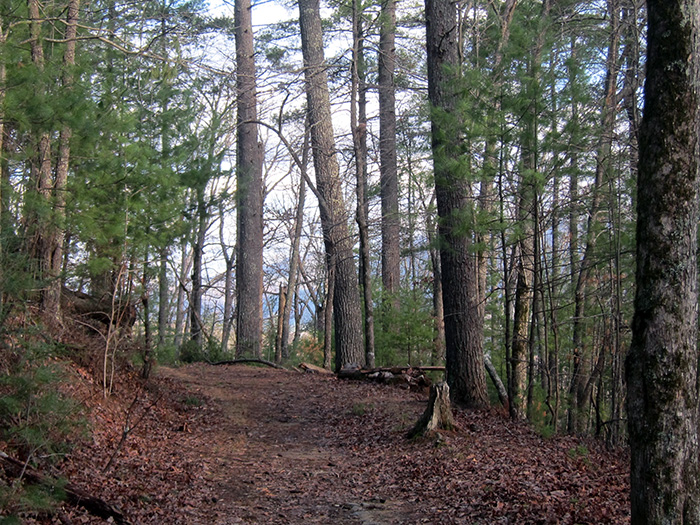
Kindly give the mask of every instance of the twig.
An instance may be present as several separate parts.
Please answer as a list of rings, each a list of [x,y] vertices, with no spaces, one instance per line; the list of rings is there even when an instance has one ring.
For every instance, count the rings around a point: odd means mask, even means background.
[[[136,422],[131,427],[129,423],[132,413],[139,399],[139,393],[137,393],[127,411],[126,418],[122,431],[122,434],[120,440],[110,458],[108,462],[101,472],[105,473],[109,470],[129,435],[142,421],[152,408],[159,402],[162,397],[162,393],[146,408]]]

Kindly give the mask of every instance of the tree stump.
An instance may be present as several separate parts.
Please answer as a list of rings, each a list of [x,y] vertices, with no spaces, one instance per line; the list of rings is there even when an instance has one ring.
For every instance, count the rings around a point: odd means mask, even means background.
[[[427,408],[421,417],[412,429],[408,432],[407,437],[411,438],[428,435],[440,430],[453,430],[457,428],[453,418],[450,400],[449,386],[446,383],[442,382],[431,386],[429,399]]]

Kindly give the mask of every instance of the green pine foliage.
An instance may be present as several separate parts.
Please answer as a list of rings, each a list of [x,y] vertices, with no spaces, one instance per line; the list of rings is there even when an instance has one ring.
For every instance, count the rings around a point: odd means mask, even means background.
[[[5,331],[4,346],[1,353],[5,364],[0,372],[0,440],[4,445],[4,451],[13,457],[26,461],[28,466],[35,467],[57,462],[70,450],[72,440],[86,428],[77,402],[61,392],[60,384],[66,380],[65,372],[57,355],[57,349],[51,345],[42,341],[37,335],[24,330],[21,334],[14,334],[10,338]],[[55,480],[39,485],[26,484],[14,479],[9,485],[0,484],[0,514],[9,523],[19,514],[49,511],[64,497],[61,491],[62,481]],[[9,348],[8,343],[20,335],[25,342],[22,347]]]
[[[213,340],[221,337],[224,278],[220,252],[234,245],[235,186],[229,179],[235,160],[235,81],[231,18],[207,19],[200,1],[121,3],[99,0],[82,4],[80,37],[91,37],[90,28],[100,27],[102,39],[80,38],[71,88],[63,86],[62,23],[43,25],[45,65],[37,68],[31,57],[27,1],[0,1],[0,15],[9,39],[0,48],[0,60],[8,68],[2,108],[6,142],[0,157],[0,292],[0,323],[24,307],[45,284],[25,248],[39,225],[60,221],[66,234],[63,280],[69,288],[126,301],[138,308],[135,340],[142,341],[147,312],[154,346],[158,307],[167,308],[166,339],[158,347],[159,360],[215,360],[215,345],[200,348],[186,342],[187,314],[175,331],[177,293],[183,289],[180,311],[187,309],[192,286],[187,262],[201,221],[206,234],[202,316]],[[623,110],[616,113],[612,150],[606,155],[600,207],[591,226],[596,245],[591,254],[583,316],[575,321],[575,292],[587,235],[600,136],[605,52],[610,40],[610,17],[604,2],[556,1],[546,17],[541,0],[519,0],[506,36],[501,11],[505,3],[480,0],[464,5],[460,21],[461,63],[449,88],[457,94],[456,111],[441,115],[438,133],[460,137],[460,149],[450,156],[472,194],[460,214],[460,232],[471,237],[473,249],[485,260],[485,349],[508,385],[518,249],[526,235],[538,235],[539,303],[530,320],[533,388],[530,414],[536,427],[561,429],[567,419],[574,353],[573,326],[579,322],[590,374],[602,357],[602,373],[592,381],[595,404],[585,411],[589,430],[611,431],[624,403],[621,364],[629,338],[634,272],[634,137]],[[426,101],[422,2],[403,2],[399,5],[397,36],[397,129],[402,231],[402,280],[395,310],[385,307],[394,301],[375,292],[377,364],[433,364],[436,330],[432,301],[433,251],[439,246],[430,155],[430,109]],[[278,128],[302,158],[305,113],[297,21],[257,25],[255,33],[261,96],[260,118]],[[268,291],[286,277],[297,170],[273,133],[264,133],[267,175],[265,280]],[[52,169],[57,159],[57,136],[65,124],[72,129],[71,157],[64,218],[51,199],[39,198],[34,173],[38,133],[47,131],[52,141]],[[307,205],[301,251],[305,274],[299,287],[300,322],[305,324],[324,299],[322,242],[311,197]],[[379,254],[377,121],[369,110],[371,255]],[[334,107],[342,114],[347,100],[348,57],[345,46],[328,48]],[[622,31],[617,89],[626,98],[623,75],[635,60],[624,47],[638,36],[644,11],[625,13]],[[375,84],[379,4],[364,3],[367,82]],[[347,36],[349,2],[333,1],[325,37],[329,44]],[[321,360],[318,342],[307,337],[292,352],[292,359]],[[338,153],[344,167],[351,163],[350,133],[337,126]],[[168,297],[157,297],[161,254],[169,257],[166,275]],[[62,20],[65,2],[44,3],[46,20]],[[44,373],[29,366],[15,372],[37,385]],[[534,203],[532,215],[518,213],[523,200]],[[542,49],[537,58],[532,50],[541,37]],[[17,442],[34,438],[17,430]],[[371,108],[377,93],[373,86],[368,92]]]
[[[396,298],[390,297],[381,297],[375,310],[377,331],[375,338],[377,366],[408,365],[416,366],[432,364],[435,333],[435,322],[432,310],[432,298],[422,290],[413,290],[401,289],[398,293]],[[397,300],[399,306],[398,310],[392,307],[393,300]]]
[[[78,423],[77,404],[57,389],[57,385],[66,378],[55,356],[57,352],[47,343],[39,343],[26,347],[2,353],[9,360],[0,377],[0,389],[3,394],[0,400],[1,439],[20,457],[29,458],[66,453],[65,439],[75,430]],[[32,334],[26,334],[22,337],[29,338]]]

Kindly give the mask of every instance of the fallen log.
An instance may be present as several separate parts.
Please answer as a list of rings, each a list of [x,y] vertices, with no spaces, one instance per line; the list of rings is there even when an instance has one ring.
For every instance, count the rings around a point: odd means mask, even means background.
[[[274,368],[283,370],[287,370],[286,368],[273,362],[267,360],[254,358],[238,358],[240,359],[227,360],[210,363],[210,364],[215,366],[222,365],[245,364],[251,363],[262,364]]]
[[[363,369],[358,366],[349,365],[338,372],[338,377],[342,379],[372,381],[382,383],[405,385],[414,390],[420,390],[427,389],[431,384],[430,379],[424,375],[423,371],[426,370],[422,367],[392,367],[368,369]],[[429,367],[432,368],[443,368],[441,367]]]
[[[327,369],[305,362],[301,362],[299,365],[299,368],[305,371],[314,373],[318,373],[332,376],[333,372]]]
[[[434,371],[445,372],[445,366],[423,366],[417,365],[419,366],[412,366],[396,367],[398,366],[390,367],[382,368],[382,367],[375,369],[382,371],[404,371],[413,370],[430,371]]]
[[[130,331],[136,320],[137,312],[135,303],[130,300],[116,301],[111,297],[97,297],[78,291],[73,291],[63,286],[61,294],[61,309],[81,319],[95,321],[105,326],[113,325],[125,328]]]
[[[397,375],[403,373],[414,371],[432,371],[445,372],[445,366],[402,366],[380,367],[369,369],[365,369],[355,366],[348,366],[348,367],[341,369],[338,375],[342,378],[354,378],[356,379],[371,375],[378,372],[388,372]]]
[[[119,509],[100,498],[90,495],[69,483],[62,488],[66,495],[66,500],[71,504],[82,507],[91,514],[106,520],[111,518],[113,522],[122,525],[130,525],[130,523],[124,515]],[[17,478],[21,478],[32,484],[42,484],[48,486],[52,485],[52,480],[48,476],[18,460],[9,456],[0,450],[0,463],[8,477]]]

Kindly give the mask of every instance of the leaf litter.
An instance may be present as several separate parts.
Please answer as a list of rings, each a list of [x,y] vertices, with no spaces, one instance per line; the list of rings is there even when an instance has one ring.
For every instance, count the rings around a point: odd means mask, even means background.
[[[404,436],[426,407],[427,395],[392,386],[344,380],[326,376],[238,365],[222,366],[194,364],[176,368],[161,368],[134,404],[133,384],[125,381],[110,400],[84,394],[93,428],[91,438],[76,448],[61,465],[62,474],[80,488],[119,507],[133,524],[326,524],[330,523],[379,524],[629,524],[629,478],[627,451],[606,449],[600,442],[567,436],[543,438],[524,423],[513,422],[496,410],[484,412],[454,411],[460,431],[440,433],[432,438],[412,441]],[[65,507],[45,523],[104,523],[78,508]],[[130,421],[138,421],[120,445],[128,407],[133,404]]]

